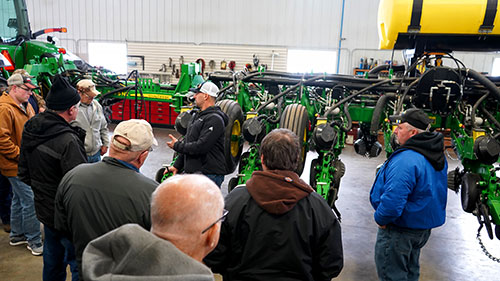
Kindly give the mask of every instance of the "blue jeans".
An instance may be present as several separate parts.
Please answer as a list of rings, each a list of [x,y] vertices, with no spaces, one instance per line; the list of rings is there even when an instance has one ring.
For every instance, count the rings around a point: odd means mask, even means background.
[[[0,175],[0,218],[3,224],[10,224],[11,205],[12,199],[12,190],[11,185],[7,177],[6,177],[1,174]]]
[[[100,149],[97,153],[91,156],[87,156],[88,162],[89,163],[95,163],[101,161]]]
[[[208,174],[204,175],[206,176],[210,179],[220,188],[222,183],[223,183],[224,179],[224,175]]]
[[[46,226],[44,228],[45,235],[43,257],[43,281],[66,281],[66,266],[69,264],[72,275],[72,281],[78,281],[79,279],[74,247],[70,240],[67,238],[60,232],[50,227]]]
[[[418,281],[419,277],[419,257],[421,248],[425,245],[429,238],[431,230],[420,230],[403,228],[392,225],[387,225],[385,229],[378,229],[377,238],[375,248],[375,261],[379,280],[386,281]]]
[[[41,239],[40,223],[36,217],[34,202],[34,195],[31,187],[27,185],[16,177],[7,177],[11,185],[13,194],[12,200],[10,224],[11,224],[11,230],[10,237],[14,237],[25,236],[30,246],[34,244],[38,244],[42,242]]]

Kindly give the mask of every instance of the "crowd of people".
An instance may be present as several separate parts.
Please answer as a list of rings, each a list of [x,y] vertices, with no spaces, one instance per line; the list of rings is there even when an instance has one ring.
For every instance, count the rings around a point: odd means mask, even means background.
[[[179,154],[173,166],[165,170],[175,174],[160,184],[139,172],[157,142],[150,124],[144,120],[133,119],[119,122],[110,138],[101,105],[94,99],[99,93],[91,80],[81,80],[73,87],[65,77],[56,75],[46,99],[32,104],[35,86],[26,72],[19,72],[10,76],[7,89],[0,98],[0,216],[12,246],[25,245],[33,255],[43,255],[43,280],[66,280],[68,266],[73,280],[214,280],[213,272],[221,274],[225,280],[331,280],[339,275],[344,265],[341,226],[335,214],[325,200],[295,173],[300,162],[301,145],[297,136],[289,129],[275,129],[265,136],[260,145],[261,171],[254,172],[246,184],[238,186],[224,198],[220,190],[224,177],[224,133],[228,118],[215,103],[219,89],[213,82],[206,82],[199,86],[194,97],[200,111],[194,115],[183,139],[172,138],[165,144]],[[379,280],[419,280],[419,251],[428,240],[432,229],[445,223],[447,163],[443,153],[443,135],[429,131],[430,121],[422,110],[411,109],[394,118],[399,122],[394,133],[400,146],[380,168],[370,193],[375,222],[379,227],[375,249],[375,261]]]

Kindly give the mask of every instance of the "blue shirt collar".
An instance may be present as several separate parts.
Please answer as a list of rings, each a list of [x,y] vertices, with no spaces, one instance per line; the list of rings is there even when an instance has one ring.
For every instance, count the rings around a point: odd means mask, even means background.
[[[125,166],[131,169],[136,171],[136,172],[140,173],[139,169],[133,165],[125,161],[118,159],[115,158],[116,160]]]

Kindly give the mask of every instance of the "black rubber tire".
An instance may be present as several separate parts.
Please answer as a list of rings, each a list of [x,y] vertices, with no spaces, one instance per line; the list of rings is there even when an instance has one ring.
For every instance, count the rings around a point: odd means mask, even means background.
[[[447,180],[447,184],[448,188],[456,193],[458,193],[458,191],[460,188],[460,174],[457,170],[453,170],[449,172],[448,171]]]
[[[156,172],[155,176],[155,180],[159,183],[161,183],[161,181],[163,177],[165,169],[163,166],[162,168],[161,168]]]
[[[228,116],[228,123],[225,129],[225,152],[226,170],[226,174],[232,173],[236,168],[238,164],[243,148],[242,126],[244,119],[243,112],[239,104],[232,100],[224,100],[217,102],[217,106],[219,106],[224,113]]]
[[[249,156],[251,154],[247,151],[243,153],[242,152],[240,159],[238,167],[238,172],[241,173],[243,168],[243,166],[247,163],[244,163]]]
[[[309,183],[312,188],[317,192],[316,187],[316,177],[317,171],[315,167],[318,165],[319,161],[319,159],[318,158],[311,160],[310,170],[310,174]]]
[[[308,125],[308,114],[307,109],[303,106],[299,104],[293,104],[286,106],[281,116],[280,123],[279,127],[289,129],[297,135],[302,146],[301,155],[301,159],[299,163],[299,166],[296,171],[298,175],[302,174],[304,167],[307,153],[306,146],[306,141]]]
[[[471,173],[465,173],[462,178],[461,189],[461,199],[462,207],[464,211],[469,213],[473,212],[476,208],[479,198],[481,190],[480,191],[478,183],[481,179],[481,176],[477,174]]]
[[[228,183],[228,193],[230,193],[237,185],[238,181],[238,177],[234,177],[230,179]]]
[[[330,206],[330,207],[334,208],[335,207],[335,203],[338,198],[338,194],[340,187],[341,178],[345,175],[345,164],[339,159],[332,161],[332,165],[335,167],[335,171],[333,177],[332,183],[329,192],[327,201]]]

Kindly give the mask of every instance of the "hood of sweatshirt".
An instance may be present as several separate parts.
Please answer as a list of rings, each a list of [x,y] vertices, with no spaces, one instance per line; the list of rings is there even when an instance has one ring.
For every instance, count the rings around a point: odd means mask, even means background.
[[[83,253],[83,275],[86,280],[106,281],[111,280],[141,280],[194,281],[204,281],[214,280],[213,275],[209,268],[180,251],[176,246],[167,240],[159,238],[136,224],[126,224],[90,242]]]
[[[292,209],[297,203],[299,201],[309,195],[314,190],[298,176],[295,172],[280,170],[271,170],[269,171],[259,171],[253,172],[252,177],[246,182],[246,186],[250,194],[257,204],[269,213],[278,215],[286,213]]]
[[[198,118],[202,118],[205,115],[213,114],[217,114],[221,117],[224,122],[224,126],[227,126],[229,119],[227,115],[222,111],[220,107],[216,106],[211,106],[202,111],[199,112],[196,117]]]
[[[415,151],[423,155],[431,164],[435,170],[439,171],[443,169],[445,165],[444,144],[444,138],[442,134],[437,132],[424,132],[414,136],[407,140],[405,144],[398,149],[410,149]]]
[[[53,111],[48,110],[39,114],[32,118],[26,123],[23,134],[23,145],[30,151],[49,140],[54,138],[57,136],[67,132],[75,134],[84,142],[85,136],[85,131],[78,127],[73,127],[63,118]]]

